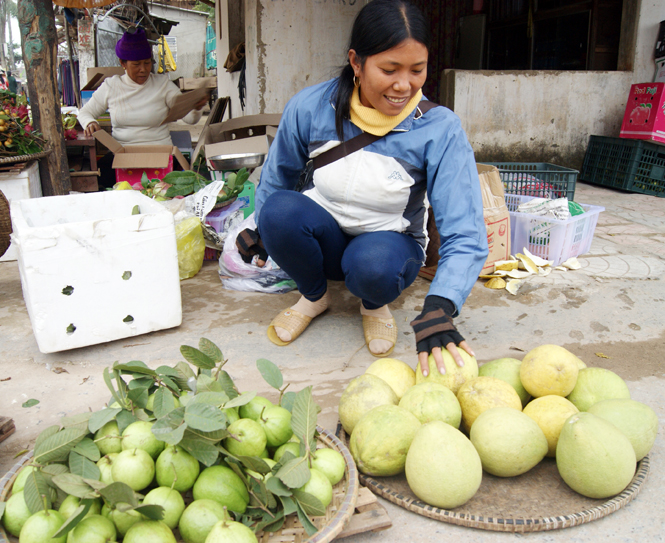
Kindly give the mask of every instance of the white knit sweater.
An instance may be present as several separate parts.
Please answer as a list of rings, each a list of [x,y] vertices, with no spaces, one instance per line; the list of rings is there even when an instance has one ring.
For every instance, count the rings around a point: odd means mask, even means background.
[[[80,124],[85,128],[108,109],[110,114],[112,126],[112,135],[120,143],[126,145],[172,145],[168,125],[161,125],[176,99],[181,93],[177,86],[165,75],[150,74],[148,80],[142,85],[136,83],[126,74],[121,76],[117,75],[104,80],[101,86],[95,91],[87,104],[79,111],[78,118]],[[194,124],[201,118],[202,111],[192,110],[182,120],[187,123]]]

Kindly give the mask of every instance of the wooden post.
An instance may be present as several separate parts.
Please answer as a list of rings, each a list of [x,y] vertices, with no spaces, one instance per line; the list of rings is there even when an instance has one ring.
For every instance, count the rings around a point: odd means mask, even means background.
[[[79,87],[75,72],[72,53],[72,49],[70,31],[70,26],[65,16],[65,33],[67,44],[68,56],[70,68],[70,75],[77,108],[81,109],[81,99],[78,86]]]
[[[47,196],[68,194],[71,189],[71,183],[62,123],[59,93],[57,87],[57,35],[52,0],[18,0],[18,18],[21,34],[23,57],[25,63],[29,95],[33,124],[52,148],[52,152],[45,158],[40,160],[40,174],[43,194]]]

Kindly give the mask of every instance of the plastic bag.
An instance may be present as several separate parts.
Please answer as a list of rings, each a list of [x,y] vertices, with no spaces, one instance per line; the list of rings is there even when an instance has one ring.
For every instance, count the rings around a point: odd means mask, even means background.
[[[249,292],[280,293],[288,292],[297,288],[295,282],[269,258],[263,267],[257,266],[254,261],[250,264],[244,262],[241,257],[236,246],[236,239],[239,233],[246,228],[256,229],[253,213],[246,219],[231,228],[224,242],[224,248],[219,260],[219,275],[224,287],[228,289]]]
[[[199,272],[202,266],[205,252],[205,242],[201,226],[201,222],[199,218],[195,216],[191,216],[176,223],[175,227],[177,244],[179,274],[180,280],[191,278]]]

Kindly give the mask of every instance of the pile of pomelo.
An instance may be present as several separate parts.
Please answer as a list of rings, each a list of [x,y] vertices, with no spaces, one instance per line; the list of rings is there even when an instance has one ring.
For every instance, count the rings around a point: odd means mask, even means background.
[[[258,541],[255,532],[279,530],[288,515],[297,515],[309,535],[318,531],[310,517],[323,515],[332,499],[334,486],[344,478],[346,467],[342,453],[323,446],[316,433],[316,417],[320,410],[313,400],[310,386],[297,393],[286,391],[280,370],[269,361],[261,359],[256,363],[266,382],[280,393],[276,403],[253,392],[240,393],[225,369],[221,351],[204,338],[197,349],[183,345],[181,352],[188,362],[151,369],[141,362],[117,363],[103,374],[113,396],[105,409],[62,419],[62,424],[44,430],[36,440],[33,458],[17,475],[8,501],[0,504],[0,514],[5,530],[23,543],[104,543],[122,540],[126,543],[248,543]]]
[[[379,359],[364,374],[352,380],[340,398],[339,413],[340,421],[349,438],[350,451],[360,471],[371,476],[392,476],[404,472],[410,488],[417,497],[433,506],[449,509],[460,506],[472,498],[480,487],[483,471],[497,477],[513,477],[526,473],[546,457],[553,457],[563,481],[576,492],[591,498],[606,498],[622,492],[633,479],[637,462],[647,455],[655,440],[658,428],[658,417],[649,406],[631,399],[627,384],[614,372],[601,368],[588,368],[582,360],[564,348],[554,345],[541,345],[528,352],[522,360],[504,358],[491,361],[479,367],[476,360],[460,350],[466,364],[458,368],[449,352],[443,351],[446,372],[442,375],[430,355],[428,376],[424,377],[419,363],[415,371],[408,364],[395,359]]]

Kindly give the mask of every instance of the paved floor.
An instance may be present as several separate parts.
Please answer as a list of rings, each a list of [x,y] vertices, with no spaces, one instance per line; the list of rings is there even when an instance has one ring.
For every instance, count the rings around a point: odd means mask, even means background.
[[[563,541],[658,542],[665,538],[665,484],[663,423],[665,419],[665,341],[663,309],[665,291],[665,199],[625,193],[578,183],[575,200],[579,202],[603,206],[590,253],[579,258],[582,269],[531,278],[515,296],[505,291],[488,290],[478,280],[457,322],[459,328],[474,348],[481,362],[505,356],[521,358],[526,351],[540,344],[553,343],[567,347],[591,366],[605,366],[626,379],[633,397],[652,406],[662,422],[651,457],[651,472],[637,500],[610,516],[578,527],[551,532],[514,535],[464,528],[424,518],[381,499],[392,519],[393,527],[387,531],[350,537],[348,543],[454,540],[460,542],[527,540],[540,542]],[[181,327],[61,353],[45,354],[38,352],[23,300],[16,262],[0,263],[0,415],[13,417],[18,431],[0,445],[0,472],[12,466],[14,454],[31,447],[37,434],[64,415],[102,407],[109,397],[102,379],[102,369],[116,361],[142,360],[153,367],[178,362],[180,344],[195,345],[202,336],[218,343],[229,361],[227,367],[241,388],[272,396],[269,387],[262,381],[255,366],[256,358],[268,358],[278,365],[294,391],[312,384],[316,400],[323,406],[318,423],[327,429],[337,426],[336,406],[343,388],[375,359],[365,349],[357,300],[338,284],[331,284],[332,306],[291,346],[279,349],[267,340],[264,330],[276,312],[297,300],[298,294],[271,295],[224,290],[219,280],[216,263],[208,261],[196,277],[182,282],[183,320]],[[430,283],[420,278],[391,306],[401,332],[393,356],[415,366],[414,339],[408,323],[418,313]],[[41,401],[34,407],[22,409],[21,404],[30,397]],[[525,501],[539,496],[524,496]]]

